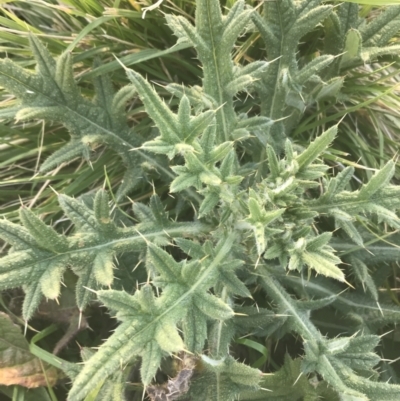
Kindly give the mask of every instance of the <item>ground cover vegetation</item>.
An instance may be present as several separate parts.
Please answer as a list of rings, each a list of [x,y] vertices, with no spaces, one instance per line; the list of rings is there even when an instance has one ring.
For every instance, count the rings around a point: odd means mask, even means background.
[[[399,399],[398,330],[400,308],[396,293],[400,219],[400,188],[396,183],[396,157],[399,126],[398,77],[400,6],[377,9],[352,3],[333,4],[319,0],[290,0],[255,2],[206,0],[166,3],[143,14],[143,4],[93,1],[33,1],[7,2],[0,8],[1,40],[0,83],[2,91],[0,167],[5,190],[0,190],[4,219],[0,220],[0,236],[4,242],[0,268],[0,391],[12,400],[165,400],[280,400],[380,401]]]

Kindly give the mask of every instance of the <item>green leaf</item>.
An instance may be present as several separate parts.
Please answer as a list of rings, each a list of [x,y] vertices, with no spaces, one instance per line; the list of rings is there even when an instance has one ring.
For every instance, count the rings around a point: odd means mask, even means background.
[[[66,52],[61,55],[58,59],[56,64],[56,68],[55,81],[63,96],[67,101],[72,101],[79,96],[79,92],[74,79],[72,67],[72,62],[70,53]]]
[[[10,222],[4,219],[0,220],[0,237],[13,246],[15,250],[19,250],[28,249],[37,246],[37,242],[35,240],[28,231],[27,229],[19,225]]]
[[[300,170],[304,169],[310,165],[322,152],[326,150],[331,143],[335,137],[337,133],[337,126],[333,126],[326,131],[316,139],[308,146],[306,150],[296,157],[296,161],[298,162]]]
[[[335,264],[331,262],[330,258],[327,258],[326,255],[322,254],[319,252],[308,252],[308,251],[302,254],[302,258],[307,265],[313,269],[319,274],[334,278],[340,281],[345,281],[345,277],[343,272]]]
[[[65,162],[69,162],[78,157],[84,157],[87,161],[89,158],[89,147],[85,144],[80,141],[72,139],[68,144],[62,147],[50,155],[41,165],[39,171],[42,173],[47,172],[55,168],[60,164]]]
[[[63,209],[66,214],[77,227],[83,231],[89,232],[91,231],[96,232],[98,228],[98,224],[96,220],[93,212],[82,202],[73,198],[60,194],[58,198],[60,205]]]
[[[176,36],[179,38],[178,43],[182,41],[188,41],[193,47],[197,48],[200,52],[206,50],[207,46],[205,42],[202,38],[196,31],[194,27],[184,18],[180,16],[176,16],[168,14],[167,13],[166,18],[167,23]]]
[[[161,349],[169,354],[183,350],[184,345],[182,339],[179,335],[175,325],[171,322],[166,321],[162,326],[157,332],[155,338],[158,344]]]
[[[275,401],[282,400],[293,400],[297,397],[307,397],[306,399],[311,401],[322,399],[340,401],[334,390],[323,382],[319,382],[315,386],[313,381],[309,379],[306,375],[302,374],[301,363],[301,358],[293,359],[286,353],[284,360],[284,364],[278,371],[273,374],[265,376],[260,384],[261,387],[270,390],[271,396],[271,400]],[[255,400],[261,400],[265,399],[265,391],[259,390],[257,392],[253,391],[244,393],[241,398],[246,401]]]
[[[116,115],[116,117],[125,121],[126,119],[125,108],[126,110],[126,104],[136,93],[135,87],[132,85],[127,85],[123,87],[117,92],[116,92],[112,100],[112,105],[111,103],[110,109],[112,113]]]
[[[94,259],[93,264],[93,273],[96,279],[101,285],[108,286],[112,284],[114,277],[113,271],[114,267],[113,260],[113,253],[109,252],[108,250],[104,250],[99,252]]]
[[[360,31],[362,39],[366,46],[377,46],[381,47],[387,43],[389,39],[393,37],[398,31],[398,23],[400,16],[400,6],[395,7],[389,7],[381,11],[379,15],[374,18],[367,24],[360,27]],[[381,0],[359,0],[359,5],[363,1],[370,4],[378,3],[381,5],[398,4],[398,1],[394,0]]]
[[[25,120],[41,118],[62,123],[69,131],[71,135],[71,141],[66,148],[55,153],[44,163],[41,171],[47,171],[62,163],[71,161],[78,156],[89,157],[88,147],[92,142],[106,144],[119,154],[127,167],[138,172],[139,156],[140,152],[128,152],[132,148],[138,148],[141,142],[140,138],[130,130],[118,111],[110,114],[109,102],[92,102],[81,96],[73,76],[71,57],[68,52],[61,55],[55,63],[49,52],[35,37],[31,36],[29,41],[37,63],[37,73],[32,73],[27,71],[8,59],[0,60],[0,84],[20,99],[21,105],[16,115],[17,119]],[[139,181],[138,175],[126,174],[124,185],[120,187],[125,192],[131,190]],[[95,84],[96,88],[101,91],[104,85]],[[98,93],[97,99],[101,99],[101,93]]]
[[[303,67],[294,78],[295,82],[301,85],[303,85],[311,78],[332,63],[334,59],[334,56],[328,55],[325,55],[317,57]]]
[[[201,204],[199,210],[199,218],[200,218],[207,214],[211,212],[215,206],[219,203],[220,199],[219,194],[218,192],[209,192],[204,199]]]
[[[167,278],[172,282],[177,282],[179,278],[181,271],[181,266],[177,263],[175,261],[172,256],[167,253],[160,248],[150,243],[149,242],[148,250],[148,254],[154,267],[158,273]]]
[[[146,383],[150,383],[153,379],[160,365],[161,361],[162,354],[159,347],[155,341],[149,343],[146,347],[142,357],[142,362],[140,371],[141,375],[142,382]]]
[[[251,293],[244,283],[239,279],[235,273],[235,269],[243,263],[240,261],[238,261],[238,265],[236,267],[234,261],[230,261],[219,268],[220,278],[221,283],[227,288],[230,293],[244,297],[251,297]]]
[[[376,285],[369,272],[366,264],[361,260],[356,257],[350,257],[350,260],[353,271],[358,281],[364,287],[364,291],[368,291],[377,303],[379,298],[378,291]]]
[[[393,176],[395,167],[394,163],[391,159],[381,170],[377,171],[374,175],[369,181],[369,182],[362,187],[359,193],[360,199],[368,199],[381,189],[387,185]]]
[[[296,23],[290,26],[290,30],[288,34],[288,41],[292,40],[297,41],[310,31],[310,27],[315,27],[319,23],[328,17],[332,10],[332,6],[326,6],[312,7],[308,8],[304,7],[304,8],[297,18]]]
[[[194,305],[189,309],[187,314],[183,320],[183,330],[185,342],[185,348],[191,352],[195,353],[199,353],[202,351],[205,341],[207,338],[207,317]]]
[[[347,2],[351,2],[359,4],[375,5],[379,6],[392,5],[396,4],[399,2],[396,0],[344,0]]]
[[[278,159],[276,154],[273,148],[269,145],[267,145],[268,164],[273,178],[277,178],[278,177],[280,173],[280,169]]]
[[[200,311],[204,314],[211,318],[218,320],[225,320],[233,317],[233,312],[231,308],[225,303],[220,299],[214,296],[207,294],[203,293],[199,293],[196,297],[195,304]]]
[[[61,253],[65,252],[68,248],[68,243],[66,237],[60,235],[52,228],[43,223],[36,215],[27,208],[24,207],[20,209],[20,217],[22,222],[27,229],[30,233],[35,239],[38,245],[43,248],[51,251],[57,253]]]
[[[173,180],[170,186],[170,191],[171,193],[180,192],[187,188],[193,186],[197,188],[201,186],[200,181],[198,177],[191,174],[180,174],[178,177]],[[177,171],[175,167],[174,171]]]
[[[101,221],[108,213],[108,199],[103,191],[95,197],[95,213],[90,209],[82,202],[63,195],[59,196],[61,206],[76,225],[75,235],[69,237],[59,236],[54,230],[43,223],[27,209],[22,211],[23,221],[29,228],[34,237],[30,235],[26,229],[6,222],[0,226],[3,230],[3,236],[16,245],[14,251],[2,259],[0,270],[0,289],[24,286],[26,294],[23,306],[23,318],[29,321],[39,304],[42,296],[53,299],[59,295],[61,278],[66,268],[70,266],[78,278],[76,293],[78,306],[82,311],[93,296],[87,288],[96,290],[98,285],[110,285],[113,281],[113,256],[132,250],[142,251],[150,238],[156,242],[165,243],[165,237],[175,237],[190,233],[192,224],[171,223],[164,213],[162,205],[157,201],[157,197],[151,200],[149,209],[150,221],[127,228],[117,228],[111,220]],[[103,231],[105,223],[107,230]],[[96,220],[96,213],[100,220]]]
[[[139,74],[131,69],[127,69],[126,72],[128,77],[134,86],[146,108],[146,110],[149,115],[157,125],[165,137],[170,141],[179,140],[177,133],[179,130],[178,119],[166,105],[147,81]]]
[[[354,225],[351,220],[351,216],[344,212],[339,209],[333,209],[332,214],[335,218],[336,226],[343,229],[350,238],[358,245],[362,247],[364,246],[362,237]]]
[[[313,238],[308,240],[306,249],[310,252],[317,252],[325,246],[330,240],[332,236],[332,233],[328,232],[326,232]]]
[[[29,40],[31,48],[37,61],[37,69],[39,73],[51,79],[55,79],[56,69],[56,63],[49,52],[42,44],[37,37],[32,34],[29,35]]]
[[[123,322],[84,367],[75,380],[69,395],[70,401],[79,400],[86,396],[97,384],[99,380],[103,379],[113,373],[119,366],[131,362],[138,356],[142,356],[142,377],[145,385],[149,384],[159,366],[165,348],[176,351],[182,347],[182,342],[174,342],[179,336],[173,322],[179,318],[177,312],[169,313],[173,310],[169,301],[166,305],[163,299],[154,298],[151,287],[147,285],[132,296],[120,291],[99,291],[98,296],[101,301],[112,310],[118,310],[117,317]],[[146,309],[152,304],[152,314]],[[143,302],[147,305],[145,309]],[[168,337],[174,333],[172,338]]]
[[[228,357],[218,360],[210,358],[205,355],[202,355],[201,365],[203,369],[197,379],[193,381],[187,395],[193,399],[197,400],[201,398],[214,401],[232,399],[239,396],[246,391],[258,389],[261,378],[261,372],[257,370],[235,361],[232,357]]]
[[[231,152],[233,143],[231,142],[225,142],[217,146],[212,150],[207,158],[207,162],[211,163],[215,163],[222,160],[223,159]]]
[[[358,31],[354,29],[350,29],[346,35],[344,52],[345,52],[341,58],[340,67],[343,68],[347,66],[352,63],[357,62],[361,59],[362,45],[362,40],[361,35]]]
[[[112,221],[110,214],[109,199],[108,195],[106,191],[99,190],[95,195],[94,204],[94,214],[98,224],[100,230],[104,233],[108,235],[115,230],[115,226]]]
[[[321,100],[334,97],[337,97],[339,92],[342,87],[344,82],[344,78],[342,77],[336,77],[338,78],[333,78],[325,84],[323,84],[321,88],[318,92],[316,96],[316,100]]]

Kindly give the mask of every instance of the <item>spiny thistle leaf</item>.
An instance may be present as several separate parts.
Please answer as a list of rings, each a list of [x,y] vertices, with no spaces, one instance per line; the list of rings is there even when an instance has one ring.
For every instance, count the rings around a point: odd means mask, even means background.
[[[217,246],[214,259],[209,261],[208,267],[203,271],[195,271],[190,284],[184,285],[180,284],[179,278],[181,266],[176,262],[164,251],[154,245],[149,244],[149,256],[152,264],[161,277],[175,277],[179,280],[161,284],[165,292],[159,297],[154,297],[153,290],[150,285],[146,285],[133,296],[121,291],[98,291],[98,298],[110,309],[117,312],[116,316],[122,323],[82,370],[76,379],[69,395],[70,401],[79,400],[88,394],[100,378],[111,374],[117,366],[131,362],[138,356],[142,356],[142,380],[145,385],[149,384],[158,369],[162,356],[182,350],[184,345],[183,341],[177,331],[176,325],[189,312],[193,312],[193,306],[206,315],[215,319],[226,319],[233,316],[233,311],[218,298],[203,291],[211,285],[212,274],[232,247],[233,237],[228,237]]]
[[[334,139],[337,133],[337,125],[328,130],[318,137],[315,141],[310,144],[306,150],[299,155],[296,159],[300,170],[305,168],[309,166],[322,152],[327,149],[327,148],[331,143]]]
[[[284,303],[286,309],[290,315],[291,326],[295,325],[305,340],[305,349],[306,355],[302,362],[302,372],[309,372],[316,371],[321,373],[325,381],[331,385],[339,395],[344,395],[354,397],[360,400],[369,400],[364,391],[370,386],[371,391],[374,388],[372,382],[357,375],[336,356],[330,355],[328,351],[330,346],[329,341],[325,339],[304,314],[299,312],[290,296],[280,284],[271,277],[264,268],[262,271],[261,282],[269,297],[279,304]],[[343,340],[344,348],[349,347],[353,340],[355,346],[354,351],[359,352],[362,359],[362,353],[361,348],[365,352],[366,349],[371,350],[376,344],[376,336],[369,337],[359,343],[357,339],[351,340]],[[379,383],[379,387],[386,395],[381,395],[382,399],[393,399],[394,394],[400,394],[400,386]],[[377,356],[371,359],[371,364],[378,361]],[[301,329],[295,322],[301,323]],[[338,350],[340,355],[340,347]]]
[[[236,92],[244,89],[253,82],[257,75],[256,69],[248,73],[245,82],[234,84],[234,67],[230,55],[232,49],[238,36],[246,26],[254,10],[245,9],[243,0],[237,1],[226,17],[222,16],[219,1],[198,0],[196,14],[196,24],[195,28],[181,17],[168,16],[167,21],[176,36],[181,40],[188,40],[195,48],[199,58],[203,65],[204,79],[203,77],[204,94],[210,97],[216,105],[216,119],[218,140],[225,141],[232,139],[232,134],[236,121],[233,105],[233,97]],[[230,84],[232,89],[227,89]]]
[[[25,227],[35,239],[39,246],[47,250],[57,253],[62,253],[68,250],[68,242],[65,236],[59,235],[54,229],[49,226],[45,225],[35,214],[28,209],[23,206],[20,210],[20,215],[21,221]]]
[[[382,358],[375,352],[383,327],[400,322],[400,310],[380,288],[387,278],[390,264],[400,260],[400,236],[385,228],[400,229],[400,187],[390,184],[396,165],[390,161],[358,189],[353,166],[336,173],[324,159],[334,160],[334,151],[328,151],[338,131],[335,124],[303,147],[288,138],[307,108],[327,111],[346,83],[347,71],[384,55],[398,54],[400,46],[387,44],[398,29],[399,7],[363,17],[356,4],[322,5],[322,0],[294,0],[264,1],[262,14],[242,0],[227,3],[225,12],[218,0],[196,0],[195,24],[181,16],[166,16],[167,22],[178,40],[194,46],[203,73],[202,86],[166,85],[166,90],[180,100],[169,106],[147,80],[136,71],[125,70],[131,83],[115,93],[109,77],[99,75],[93,80],[95,96],[90,100],[82,96],[74,79],[72,57],[67,51],[54,60],[37,38],[30,38],[37,71],[30,71],[9,60],[0,61],[0,84],[18,98],[21,104],[2,113],[24,121],[36,118],[60,122],[71,132],[71,141],[44,162],[42,172],[77,157],[89,158],[92,147],[104,143],[123,159],[127,169],[117,194],[118,199],[144,178],[155,185],[136,196],[132,206],[133,220],[122,204],[114,208],[105,190],[77,199],[59,194],[61,209],[74,226],[62,233],[42,221],[26,207],[20,210],[21,225],[0,220],[0,236],[12,247],[0,263],[0,290],[21,287],[26,292],[21,314],[26,321],[33,317],[43,297],[57,299],[65,271],[65,285],[75,292],[76,304],[81,312],[95,296],[121,323],[95,353],[83,352],[84,368],[68,366],[67,373],[73,381],[69,401],[113,399],[123,401],[129,372],[140,371],[141,381],[152,401],[187,399],[194,401],[260,400],[394,401],[400,398],[400,386],[383,382],[387,379],[376,367],[386,359],[386,347],[381,347]],[[137,94],[156,127],[144,142],[126,124],[125,103]],[[268,353],[268,347],[280,341],[301,355],[300,359],[280,358],[281,352]],[[253,60],[254,52],[244,52],[260,35],[266,45],[266,60]],[[267,364],[274,374],[263,378],[259,370],[233,360],[232,355],[243,357],[254,367]],[[236,40],[243,32],[247,36],[235,58]],[[165,375],[171,378],[163,384],[152,383],[158,371],[157,382]],[[328,320],[336,312],[344,322]],[[249,352],[249,347],[263,355],[261,359]],[[261,386],[274,390],[268,394]]]
[[[141,375],[145,385],[149,384],[158,369],[162,356],[183,349],[183,343],[174,327],[180,315],[173,311],[171,303],[165,304],[162,298],[158,299],[154,297],[151,286],[146,286],[136,292],[134,296],[118,291],[111,290],[98,292],[99,298],[110,310],[118,310],[116,317],[123,322],[114,333],[93,357],[89,360],[75,380],[69,395],[71,401],[83,399],[96,385],[99,380],[110,375],[122,364],[133,362],[137,356],[143,356]],[[153,314],[148,313],[150,307]]]
[[[331,304],[334,308],[346,314],[352,307],[357,308],[357,317],[355,320],[357,330],[362,328],[369,331],[374,330],[381,325],[393,323],[400,321],[400,312],[395,306],[384,303],[377,304],[371,297],[366,295],[363,291],[358,291],[354,293],[340,293],[342,289],[335,284],[323,277],[311,277],[308,283],[308,289],[310,296],[319,297],[335,296],[335,300]],[[303,290],[303,282],[299,277],[274,274],[274,276],[296,291],[296,293],[301,294]]]
[[[71,142],[48,158],[41,167],[42,172],[55,168],[58,164],[70,161],[79,156],[88,158],[90,144],[97,143],[106,144],[116,151],[122,158],[128,169],[134,169],[138,178],[133,180],[126,176],[122,195],[137,185],[140,172],[138,166],[140,162],[137,153],[128,152],[132,148],[137,148],[140,144],[140,138],[129,129],[124,118],[123,122],[117,109],[115,114],[110,110],[111,104],[111,99],[105,101],[106,94],[102,94],[102,90],[107,86],[108,96],[114,96],[111,86],[105,78],[97,80],[95,86],[99,92],[95,103],[89,101],[82,97],[73,77],[71,57],[70,53],[63,53],[55,63],[48,51],[35,36],[30,36],[30,43],[37,63],[37,74],[28,72],[8,59],[0,61],[0,84],[21,100],[21,106],[16,116],[17,119],[24,120],[41,118],[62,123],[71,132]],[[123,97],[117,92],[116,98],[119,103],[127,99],[126,88]],[[132,92],[132,88],[128,86],[128,91]]]
[[[231,357],[224,358],[219,360],[215,360],[203,355],[201,362],[202,374],[194,378],[188,393],[188,396],[197,400],[201,398],[213,401],[219,401],[231,399],[239,396],[246,391],[258,389],[261,378],[261,372],[256,369],[251,368],[243,364],[237,362]]]
[[[399,51],[397,45],[387,46],[389,40],[398,30],[400,7],[398,6],[389,7],[373,19],[367,23],[366,18],[360,18],[358,14],[358,5],[346,2],[340,5],[337,9],[336,14],[331,14],[326,25],[326,39],[325,44],[327,53],[334,54],[344,53],[338,60],[333,63],[329,69],[330,77],[334,74],[338,74],[340,70],[359,65],[365,62],[370,62],[381,56],[394,54]]]
[[[400,6],[392,6],[394,7],[389,7],[385,10],[384,10],[375,18],[368,24],[365,25],[360,28],[360,32],[363,40],[366,46],[381,46],[386,45],[389,40],[398,32],[398,25],[400,18]]]
[[[67,237],[58,234],[51,227],[47,226],[25,207],[21,211],[21,219],[26,228],[4,221],[0,221],[0,236],[14,245],[16,249],[2,260],[0,271],[0,289],[24,286],[26,294],[23,306],[23,315],[26,320],[30,319],[35,311],[43,295],[51,299],[57,298],[63,273],[69,265],[79,277],[76,292],[78,307],[83,310],[91,298],[90,293],[86,288],[95,288],[99,285],[110,285],[113,281],[113,255],[131,250],[133,246],[138,251],[145,248],[146,241],[159,241],[167,235],[173,237],[189,234],[193,230],[201,229],[201,224],[172,223],[168,219],[160,217],[161,210],[157,200],[153,199],[152,223],[147,222],[133,227],[119,228],[108,218],[108,199],[103,190],[96,195],[94,212],[78,200],[63,195],[59,196],[60,204],[69,218],[76,224],[76,230],[73,236]]]
[[[340,68],[345,68],[348,64],[352,63],[356,60],[361,60],[362,46],[362,39],[361,35],[358,31],[354,29],[350,29],[346,34],[344,51],[345,53],[341,58]]]
[[[283,0],[278,3],[274,2],[264,2],[263,17],[256,13],[251,14],[252,20],[259,31],[268,49],[268,60],[273,62],[256,85],[257,90],[263,100],[261,106],[263,115],[275,120],[283,119],[282,121],[273,125],[270,131],[273,146],[281,147],[283,140],[295,125],[305,107],[314,101],[313,95],[303,90],[301,96],[297,96],[306,82],[311,76],[318,77],[319,70],[332,62],[334,58],[325,58],[319,67],[316,61],[309,63],[310,69],[306,65],[302,69],[302,73],[299,72],[298,60],[295,55],[299,40],[319,23],[326,19],[332,12],[332,6],[320,6],[321,0],[303,0],[296,2],[289,0]],[[295,103],[289,99],[298,98]],[[270,97],[268,92],[273,93]]]
[[[274,401],[283,400],[293,400],[297,397],[308,397],[305,399],[312,401],[316,401],[322,398],[331,401],[338,401],[339,399],[335,392],[323,382],[318,382],[317,378],[312,380],[302,373],[301,364],[301,359],[292,359],[286,353],[284,361],[284,364],[275,374],[264,377],[260,384],[261,387],[269,390],[268,400]],[[257,400],[262,400],[261,394],[253,392],[246,392],[240,396],[244,401]]]
[[[204,268],[199,268],[199,263],[195,262],[191,264],[179,264],[167,253],[161,249],[155,246],[150,244],[148,251],[151,264],[160,276],[154,278],[154,285],[167,289],[172,287],[176,291],[183,291],[186,295],[187,299],[186,303],[192,303],[192,306],[186,306],[193,310],[197,309],[205,315],[214,319],[223,320],[233,317],[233,313],[232,309],[218,298],[206,292],[218,277],[218,272],[222,264],[221,259],[226,251],[214,253],[204,261]]]
[[[90,149],[88,145],[79,140],[72,139],[69,143],[56,151],[47,158],[42,164],[40,168],[41,172],[50,171],[58,165],[65,162],[69,162],[74,159],[78,157],[82,157],[86,160],[89,160],[90,156]]]
[[[385,187],[390,181],[394,174],[394,170],[395,166],[393,161],[389,161],[386,165],[373,176],[366,185],[363,186],[359,192],[359,199],[367,199],[373,196],[377,192]]]
[[[26,250],[32,247],[37,246],[37,243],[27,229],[19,225],[15,224],[4,219],[0,221],[0,235],[2,239],[3,239],[12,246],[14,250]]]
[[[211,110],[200,114],[195,117],[191,117],[191,108],[189,100],[185,95],[181,98],[178,114],[172,113],[148,82],[138,74],[131,70],[127,70],[128,76],[136,88],[147,109],[150,116],[159,128],[161,135],[154,140],[146,142],[143,146],[144,149],[157,153],[167,154],[171,160],[178,152],[184,154],[193,150],[193,142],[211,123],[214,117],[214,113]]]
[[[215,285],[217,280],[225,285],[228,290],[233,294],[245,297],[251,297],[248,288],[237,278],[235,271],[240,268],[243,263],[240,259],[227,258],[224,262],[219,263],[216,267],[215,275],[210,274],[207,281],[209,285]],[[182,250],[192,258],[201,260],[200,265],[202,266],[201,271],[209,265],[210,261],[216,257],[218,248],[214,249],[209,249],[207,242],[202,246],[191,241],[181,238],[177,238],[175,241]],[[185,279],[189,279],[189,277],[196,273],[195,264],[187,264],[183,269],[182,274]]]

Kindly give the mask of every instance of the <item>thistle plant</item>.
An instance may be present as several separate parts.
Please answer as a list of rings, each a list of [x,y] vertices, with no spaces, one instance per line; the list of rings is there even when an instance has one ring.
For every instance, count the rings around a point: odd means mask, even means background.
[[[203,71],[200,84],[189,88],[172,82],[165,88],[180,101],[177,108],[169,107],[149,82],[134,70],[125,69],[131,84],[114,93],[111,81],[103,76],[95,79],[96,99],[83,98],[74,79],[70,55],[66,52],[55,61],[37,38],[29,37],[38,66],[33,74],[6,59],[0,62],[0,83],[21,100],[16,118],[24,121],[38,118],[63,123],[71,132],[71,142],[42,163],[41,172],[78,157],[90,158],[90,146],[100,143],[118,153],[127,171],[117,193],[117,200],[132,192],[149,168],[159,172],[159,182],[168,186],[168,195],[156,189],[148,202],[133,202],[133,219],[127,219],[113,206],[105,189],[77,200],[60,193],[59,204],[74,227],[64,232],[44,223],[30,208],[20,208],[20,224],[0,220],[0,235],[11,247],[0,263],[0,289],[23,287],[25,294],[21,317],[29,322],[43,298],[58,299],[65,273],[75,276],[76,304],[82,314],[90,303],[103,304],[120,324],[96,352],[85,349],[82,354],[84,365],[60,364],[72,383],[67,400],[126,400],[127,381],[139,365],[142,388],[151,400],[312,400],[379,401],[400,399],[400,386],[387,380],[379,370],[386,362],[377,350],[383,328],[400,320],[400,308],[378,292],[385,273],[384,264],[397,262],[400,256],[398,236],[392,235],[390,242],[366,230],[372,223],[381,234],[384,228],[399,230],[400,186],[391,184],[396,164],[390,160],[365,183],[354,189],[355,168],[349,166],[338,171],[324,160],[337,136],[338,126],[333,125],[303,148],[289,138],[305,110],[322,100],[335,102],[347,70],[380,57],[398,53],[398,47],[386,44],[398,29],[400,7],[391,7],[369,22],[359,17],[355,4],[320,5],[320,0],[286,0],[265,2],[262,13],[239,0],[224,16],[218,0],[198,0],[194,25],[182,16],[166,15],[166,21],[178,41],[193,45]],[[238,361],[240,339],[251,336],[261,343],[300,342],[299,355],[286,354],[276,366],[250,364]],[[240,35],[258,30],[267,47],[267,59],[236,66],[231,53]],[[125,122],[125,104],[131,98],[138,96],[156,127],[152,138],[144,138]],[[325,30],[324,52],[311,60],[296,58],[299,40],[317,27]],[[320,310],[333,310],[351,322],[345,333],[335,337],[324,331],[312,316]],[[241,92],[249,93],[260,107],[243,113]],[[116,281],[120,271],[132,272],[136,286]],[[171,371],[165,365],[175,359],[180,361]],[[123,257],[132,254],[128,263]],[[170,377],[162,381],[162,373]]]

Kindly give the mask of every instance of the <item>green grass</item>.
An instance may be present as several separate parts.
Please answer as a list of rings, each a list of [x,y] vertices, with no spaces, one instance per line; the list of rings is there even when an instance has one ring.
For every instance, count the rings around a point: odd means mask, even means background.
[[[104,73],[110,74],[117,89],[129,82],[116,57],[153,81],[162,95],[170,97],[161,85],[173,82],[197,85],[201,72],[195,60],[193,50],[184,45],[171,49],[176,41],[165,24],[161,11],[181,14],[193,19],[194,1],[164,1],[160,9],[148,12],[144,20],[140,9],[144,4],[131,0],[26,0],[14,1],[0,0],[0,53],[25,67],[35,67],[27,37],[29,32],[33,32],[45,43],[52,54],[56,56],[67,50],[72,52],[76,77],[85,96],[93,97],[92,76]],[[57,191],[75,197],[104,186],[113,193],[123,177],[119,157],[101,147],[94,149],[91,163],[79,160],[45,175],[37,174],[40,163],[68,140],[69,134],[63,127],[40,121],[24,124],[14,121],[9,107],[17,107],[14,98],[0,88],[0,213],[12,221],[18,221],[18,210],[21,204],[32,208],[46,220],[55,222],[62,217],[56,197]],[[348,164],[369,167],[357,169],[358,180],[364,181],[389,159],[394,157],[400,167],[397,156],[400,137],[400,60],[393,58],[385,63],[359,67],[345,81],[341,97],[334,105],[322,102],[309,110],[293,134],[295,142],[306,143],[331,125],[341,120],[339,135],[326,159],[335,167]],[[259,58],[266,52],[257,34],[247,34],[235,53],[237,63]],[[143,135],[149,134],[152,124],[138,100],[133,100],[128,107],[129,124]],[[237,339],[237,343],[249,348],[254,365],[274,362],[266,346],[251,340]],[[144,199],[152,195],[151,183],[145,183],[131,196],[132,200]],[[24,390],[0,389],[15,401],[27,399]],[[386,284],[390,296],[396,299],[396,278],[394,273]],[[302,50],[311,54],[318,49],[318,43],[308,42]],[[41,340],[40,347],[49,349],[54,339],[50,335]],[[361,12],[376,12],[369,5],[379,3],[365,0]],[[90,334],[85,340],[91,345],[97,345],[101,339]],[[94,57],[101,59],[101,66],[92,69]],[[49,394],[52,401],[63,399],[61,394]],[[99,318],[100,312],[94,308],[92,316]],[[77,352],[78,346],[72,345],[71,356]],[[225,6],[230,7],[235,0],[228,0]],[[374,232],[378,232],[377,227],[368,227]]]
[[[34,65],[27,38],[28,32],[33,32],[44,41],[54,57],[66,50],[73,52],[76,76],[81,85],[83,95],[93,97],[93,91],[90,79],[96,74],[110,73],[116,88],[127,84],[127,78],[116,57],[127,66],[134,66],[143,74],[160,84],[182,79],[186,82],[195,82],[200,70],[189,61],[194,53],[190,50],[185,52],[186,44],[169,50],[176,42],[165,25],[162,15],[158,10],[148,13],[146,19],[142,19],[142,13],[127,2],[111,1],[70,1],[64,2],[31,0],[0,3],[0,52],[26,68]],[[0,138],[0,195],[1,213],[14,220],[21,202],[37,209],[40,213],[51,214],[59,210],[54,193],[60,191],[67,194],[77,196],[104,184],[104,173],[106,169],[111,187],[116,186],[121,179],[119,163],[111,153],[95,148],[91,164],[79,161],[45,176],[37,175],[38,168],[45,158],[67,141],[69,134],[62,127],[42,122],[22,125],[12,119],[11,113],[2,112],[7,107],[14,106],[14,99],[0,90],[0,118],[2,118]],[[138,125],[144,133],[150,128],[151,122],[144,116],[142,106],[133,101],[129,108],[129,119],[132,126]],[[169,7],[180,13],[193,13],[193,3],[177,2]],[[101,58],[102,66],[92,69],[93,57]]]

